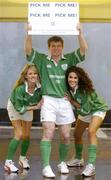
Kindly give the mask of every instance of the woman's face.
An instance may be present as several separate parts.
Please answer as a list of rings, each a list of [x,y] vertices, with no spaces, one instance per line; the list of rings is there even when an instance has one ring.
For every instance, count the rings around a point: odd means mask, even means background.
[[[37,71],[33,68],[29,68],[26,76],[28,84],[29,83],[36,83],[37,81],[38,76]]]
[[[73,89],[78,85],[78,81],[79,81],[77,74],[74,72],[70,72],[68,76],[68,83],[70,88]]]

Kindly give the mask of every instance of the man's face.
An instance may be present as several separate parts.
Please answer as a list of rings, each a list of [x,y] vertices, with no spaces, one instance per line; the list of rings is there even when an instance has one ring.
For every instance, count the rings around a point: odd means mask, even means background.
[[[60,41],[56,42],[52,41],[50,44],[49,50],[52,58],[55,57],[60,57],[62,54],[63,47],[61,42]]]

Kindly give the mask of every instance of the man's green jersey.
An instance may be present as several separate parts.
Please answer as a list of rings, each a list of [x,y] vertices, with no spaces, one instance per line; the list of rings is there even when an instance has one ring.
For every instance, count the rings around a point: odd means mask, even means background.
[[[27,110],[27,106],[32,106],[37,104],[40,100],[42,96],[41,97],[41,92],[40,88],[35,88],[35,90],[33,94],[28,93],[26,90],[26,84],[22,84],[24,85],[21,85],[15,88],[12,92],[10,97],[10,101],[11,101],[16,111],[17,111],[21,114],[24,114]]]
[[[48,56],[44,54],[39,53],[36,51],[32,49],[32,52],[30,56],[27,56],[27,60],[31,63],[34,63],[37,67],[40,75],[42,86],[42,95],[46,95],[54,97],[58,97],[59,98],[64,97],[65,93],[67,88],[66,89],[65,77],[65,73],[68,67],[78,64],[78,63],[83,61],[85,58],[85,56],[81,56],[80,51],[80,49],[78,49],[72,53],[66,54],[63,56],[61,58],[58,62],[59,63],[55,63],[53,59],[52,59]]]
[[[91,93],[90,94],[85,91],[82,94],[78,88],[76,91],[76,93],[72,93],[71,91],[71,93],[74,99],[75,100],[80,104],[80,108],[75,108],[76,113],[79,115],[84,116],[92,114],[98,111],[106,112],[108,109],[108,107],[104,100],[99,96],[98,96],[96,92],[94,91]]]

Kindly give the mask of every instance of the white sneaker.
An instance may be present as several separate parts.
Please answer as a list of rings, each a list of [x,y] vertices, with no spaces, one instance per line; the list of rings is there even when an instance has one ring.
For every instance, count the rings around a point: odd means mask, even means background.
[[[69,170],[65,162],[61,162],[58,166],[58,171],[62,174],[68,174],[69,172]]]
[[[49,165],[45,167],[42,172],[43,176],[47,178],[55,178],[55,175],[52,170],[50,166],[51,165]]]
[[[82,173],[82,175],[89,177],[95,175],[95,166],[92,164],[88,164],[85,169]]]
[[[75,159],[73,158],[67,162],[67,166],[70,167],[80,167],[84,166],[84,160],[82,159],[76,159],[78,158]]]
[[[19,165],[24,169],[30,169],[30,164],[29,166],[28,159],[26,157],[20,156],[19,161]]]
[[[18,173],[19,169],[15,166],[13,161],[11,160],[6,160],[5,163],[4,167],[5,171],[9,172],[10,173]]]

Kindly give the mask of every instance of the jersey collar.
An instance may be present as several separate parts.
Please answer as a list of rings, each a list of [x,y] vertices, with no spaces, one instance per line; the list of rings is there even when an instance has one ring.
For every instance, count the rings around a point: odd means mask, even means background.
[[[53,61],[55,61],[51,58],[51,54],[48,54],[47,59]],[[64,59],[63,60],[67,58],[62,54],[60,59]]]
[[[34,93],[32,93],[28,92],[28,84],[26,80],[25,82],[25,91],[31,96],[35,95],[34,94]],[[36,88],[39,88],[36,84],[35,90],[34,88],[34,92],[38,89]]]
[[[74,90],[75,91],[71,90],[70,89],[70,93],[73,95],[75,95],[78,88],[78,85],[77,85]]]

